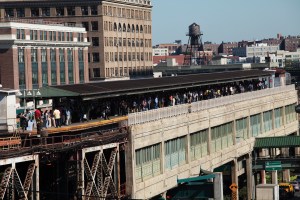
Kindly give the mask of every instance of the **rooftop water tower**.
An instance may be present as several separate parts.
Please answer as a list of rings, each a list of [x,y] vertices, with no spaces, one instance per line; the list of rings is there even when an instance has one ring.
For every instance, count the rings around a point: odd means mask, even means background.
[[[199,65],[203,64],[204,56],[204,50],[201,36],[203,35],[200,30],[200,26],[198,24],[194,23],[189,26],[189,31],[187,35],[188,36],[189,36],[188,44],[186,50],[186,54],[184,60],[184,65]]]

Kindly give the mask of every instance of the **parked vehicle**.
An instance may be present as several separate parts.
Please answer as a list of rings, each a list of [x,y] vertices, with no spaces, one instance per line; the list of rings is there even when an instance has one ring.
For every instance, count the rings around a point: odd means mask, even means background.
[[[279,189],[280,197],[286,198],[287,197],[294,197],[295,190],[294,189],[293,185],[289,183],[279,183]]]
[[[292,184],[294,188],[295,191],[299,191],[300,187],[299,189],[300,185],[298,181],[291,181],[290,184]]]

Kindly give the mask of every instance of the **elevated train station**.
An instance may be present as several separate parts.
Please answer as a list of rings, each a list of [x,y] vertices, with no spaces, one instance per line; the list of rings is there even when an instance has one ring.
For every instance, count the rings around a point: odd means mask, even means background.
[[[103,119],[98,116],[92,117],[86,122],[80,122],[78,117],[71,126],[64,126],[47,130],[48,135],[44,137],[33,132],[25,137],[21,135],[19,143],[11,148],[7,145],[1,151],[0,158],[2,177],[0,195],[4,198],[46,199],[50,195],[55,195],[56,199],[74,199],[113,198],[150,199],[160,195],[166,197],[168,191],[176,187],[179,179],[184,179],[193,177],[199,173],[201,169],[211,171],[225,165],[230,165],[230,184],[235,183],[239,186],[241,176],[246,177],[247,193],[247,198],[251,199],[253,195],[252,189],[254,185],[253,177],[252,154],[256,138],[298,135],[298,120],[296,116],[295,107],[298,103],[297,92],[294,85],[285,85],[283,76],[280,87],[274,87],[274,71],[245,70],[240,71],[170,77],[124,81],[91,83],[68,86],[54,86],[40,89],[42,94],[41,99],[53,99],[53,106],[79,105],[85,112],[96,107],[101,107],[108,102],[112,103],[110,119]],[[119,106],[123,100],[141,99],[145,97],[165,96],[210,88],[217,86],[240,84],[247,82],[258,83],[263,81],[266,87],[244,92],[237,92],[231,95],[205,99],[161,107],[140,112],[132,112],[130,108],[125,113],[120,111]],[[258,167],[259,172],[265,170]],[[223,171],[223,177],[228,176]]]

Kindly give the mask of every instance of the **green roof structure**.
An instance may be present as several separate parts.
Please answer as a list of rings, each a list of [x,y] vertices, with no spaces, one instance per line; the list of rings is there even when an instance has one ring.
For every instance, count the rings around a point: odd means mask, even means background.
[[[270,137],[256,138],[254,148],[276,148],[295,147],[300,147],[300,136],[282,136],[278,137]]]

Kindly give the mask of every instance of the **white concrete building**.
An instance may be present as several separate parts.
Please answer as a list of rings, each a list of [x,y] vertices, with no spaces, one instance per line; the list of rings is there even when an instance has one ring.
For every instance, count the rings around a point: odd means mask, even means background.
[[[168,56],[169,54],[168,48],[153,48],[153,56]]]
[[[278,49],[279,51],[279,46],[269,46],[265,43],[258,43],[250,46],[240,47],[233,48],[233,54],[234,56],[247,57],[265,57],[270,53],[275,53]]]
[[[285,136],[298,133],[298,120],[294,109],[298,102],[297,92],[294,85],[290,85],[234,95],[187,104],[139,113],[129,114],[130,136],[129,143],[126,147],[129,156],[126,165],[126,191],[134,199],[149,199],[177,186],[177,179],[186,178],[199,174],[200,168],[211,171],[218,167],[231,162],[234,170],[232,182],[238,183],[238,177],[243,174],[247,174],[248,199],[251,199],[252,177],[251,159],[249,155],[253,148],[256,137],[266,137]]]
[[[14,132],[16,129],[16,103],[15,105],[16,99],[16,95],[17,90],[14,90],[0,87],[0,132]]]

